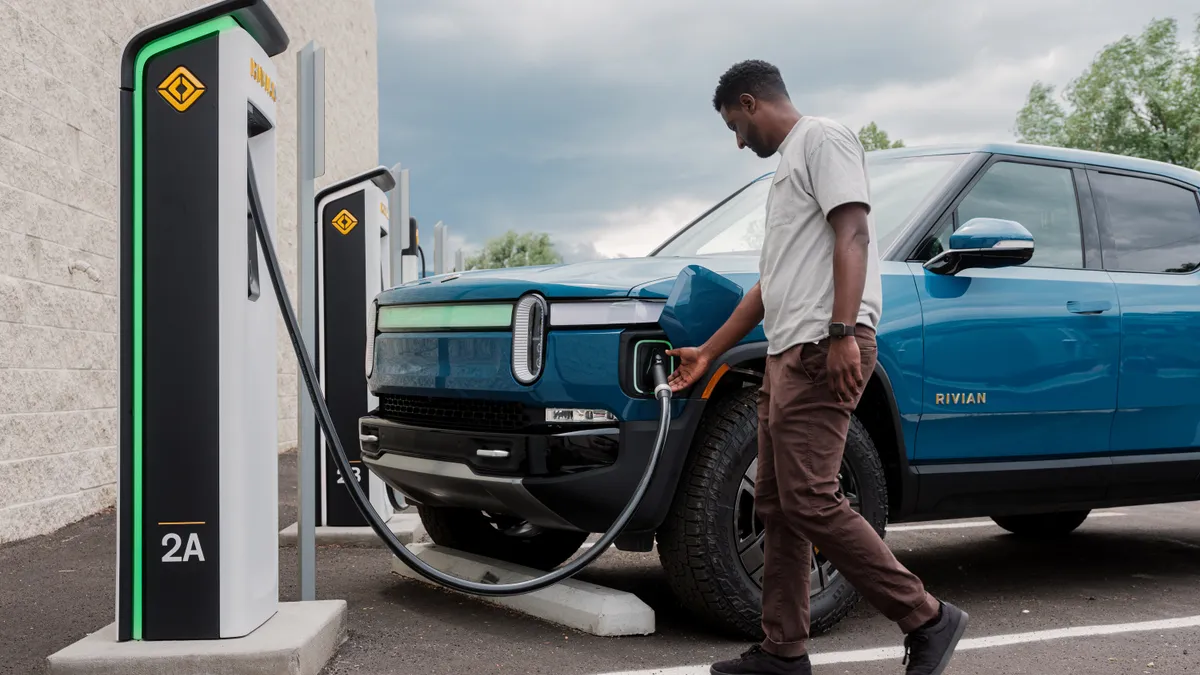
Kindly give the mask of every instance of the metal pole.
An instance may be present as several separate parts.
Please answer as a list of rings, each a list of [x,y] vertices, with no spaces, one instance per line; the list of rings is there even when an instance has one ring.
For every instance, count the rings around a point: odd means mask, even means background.
[[[319,178],[325,174],[326,149],[325,144],[326,119],[325,100],[325,49],[313,41],[313,62],[311,99],[313,116],[312,120],[313,168],[312,175],[313,179]],[[315,212],[315,201],[313,207]]]
[[[381,255],[389,256],[390,274],[390,286],[395,287],[404,283],[404,250],[411,245],[409,241],[407,179],[408,173],[398,162],[390,170],[397,185],[388,193],[389,224],[388,251],[381,251]],[[407,507],[407,503],[402,494],[393,492],[396,504],[403,509]],[[392,492],[390,487],[384,487],[387,491]]]
[[[324,173],[324,103],[323,80],[324,50],[311,41],[297,53],[297,220],[300,314],[302,339],[311,348],[316,345],[316,251],[315,178]],[[300,593],[302,602],[315,600],[315,524],[316,456],[318,449],[315,413],[303,379],[298,377],[298,488],[297,539]]]
[[[434,245],[433,250],[434,274],[439,275],[444,272],[445,262],[445,225],[440,221],[434,225]]]
[[[390,170],[396,182],[396,187],[388,194],[389,224],[389,250],[386,252],[390,261],[390,286],[395,287],[401,285],[403,281],[402,260],[404,248],[408,245],[407,237],[408,233],[407,219],[402,216],[401,195],[403,191],[402,178],[403,173],[401,164],[397,163]]]
[[[454,272],[460,272],[464,271],[464,260],[463,251],[461,248],[455,251],[455,255]]]
[[[396,180],[396,185],[389,197],[390,220],[392,233],[399,232],[391,237],[392,273],[392,287],[418,279],[419,262],[420,258],[417,249],[419,238],[415,230],[415,222],[410,215],[410,196],[409,169],[402,168],[400,164],[396,164],[391,170]]]
[[[402,237],[405,248],[412,248],[414,252],[410,265],[416,267],[418,258],[415,254],[415,242],[411,241],[412,235],[410,231],[410,186],[409,179],[410,169],[401,169],[397,178],[397,184],[394,191],[398,196],[399,212],[396,223],[399,223],[404,236]],[[402,277],[396,277],[404,281],[417,278],[415,269],[410,272],[409,270],[401,269]],[[400,260],[405,256],[399,255],[396,260]]]

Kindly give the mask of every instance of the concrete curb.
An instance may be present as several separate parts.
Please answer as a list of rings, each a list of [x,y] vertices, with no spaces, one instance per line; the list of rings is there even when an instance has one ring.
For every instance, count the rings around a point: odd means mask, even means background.
[[[532,593],[507,598],[471,596],[480,600],[505,607],[561,625],[599,636],[619,636],[650,635],[656,631],[654,610],[633,594],[573,579],[568,580]],[[418,544],[408,546],[420,559],[444,573],[475,582],[512,583],[540,576],[544,572],[428,544]],[[404,577],[428,583],[426,579],[393,556],[392,571]]]
[[[374,548],[387,548],[369,526],[357,527],[327,527],[315,527],[315,537],[317,546],[340,546]],[[387,523],[402,544],[420,543],[427,536],[417,513],[400,513],[392,516]],[[279,545],[285,547],[295,547],[297,541],[298,523],[293,523],[279,532]]]
[[[149,675],[163,673],[174,675],[208,675],[213,673],[256,675],[319,675],[347,638],[347,603],[343,600],[280,603],[278,613],[247,637],[218,640],[129,642],[115,642],[116,626],[111,624],[49,657],[47,675]]]

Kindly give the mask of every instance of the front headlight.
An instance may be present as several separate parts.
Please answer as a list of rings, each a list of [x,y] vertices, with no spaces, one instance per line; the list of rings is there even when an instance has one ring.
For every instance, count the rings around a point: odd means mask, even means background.
[[[374,357],[374,348],[376,331],[378,308],[378,301],[373,299],[368,310],[366,333],[365,370],[366,377],[369,379],[373,373]]]
[[[514,377],[522,384],[531,384],[540,376],[543,366],[548,306],[544,298],[536,294],[527,294],[520,299],[515,308],[513,323],[512,356],[512,368]]]
[[[556,302],[551,307],[550,324],[555,327],[628,326],[657,323],[666,303],[641,300],[602,300],[600,301],[578,301]]]

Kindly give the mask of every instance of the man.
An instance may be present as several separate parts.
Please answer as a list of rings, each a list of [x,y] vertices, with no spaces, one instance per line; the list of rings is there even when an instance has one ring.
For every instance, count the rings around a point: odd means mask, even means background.
[[[875,330],[882,312],[882,293],[864,149],[854,133],[842,125],[824,118],[800,115],[792,104],[777,67],[755,59],[736,64],[721,77],[712,103],[742,147],[764,158],[781,155],[769,194],[759,283],[750,289],[727,322],[701,347],[672,350],[680,365],[669,379],[674,392],[692,386],[706,373],[711,363],[762,321],[768,341],[768,356],[759,399],[759,451],[756,509],[766,528],[762,604],[764,641],[734,660],[714,664],[714,675],[787,675],[812,673],[808,655],[811,545],[815,545],[872,605],[898,625],[904,634],[906,673],[926,675],[942,674],[967,624],[968,614],[929,595],[917,577],[901,565],[868,522],[852,510],[839,490],[838,475],[850,419],[876,361]]]

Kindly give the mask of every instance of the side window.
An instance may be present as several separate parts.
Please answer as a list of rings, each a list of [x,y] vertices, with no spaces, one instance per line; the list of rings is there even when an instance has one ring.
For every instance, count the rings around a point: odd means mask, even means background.
[[[1107,232],[1104,260],[1106,270],[1160,273],[1188,273],[1200,268],[1200,210],[1195,192],[1160,181],[1105,173],[1092,173],[1092,183],[1098,194],[1098,200],[1107,214],[1105,225]]]
[[[914,259],[923,263],[928,261],[944,252],[949,246],[949,238],[954,229],[952,217],[945,217],[927,237],[919,249]]]
[[[761,208],[751,211],[732,223],[725,230],[703,245],[696,251],[696,255],[704,255],[737,252],[760,252],[765,239],[766,208],[764,204]]]
[[[1016,221],[1033,233],[1035,250],[1033,258],[1024,266],[1064,268],[1083,268],[1082,238],[1078,205],[1072,172],[1065,168],[1007,162],[998,162],[991,167],[957,208],[956,228],[975,218],[996,218]],[[949,233],[945,233],[941,246],[947,246]]]

